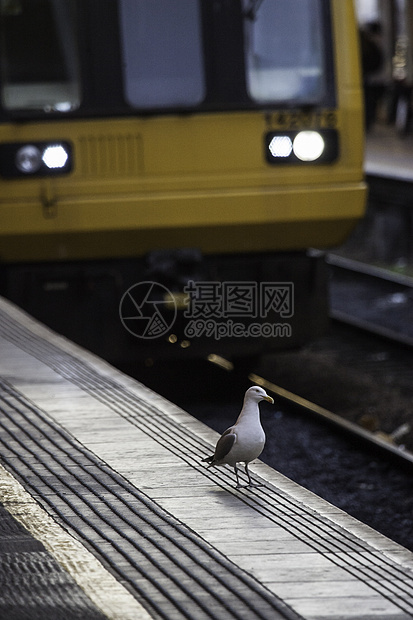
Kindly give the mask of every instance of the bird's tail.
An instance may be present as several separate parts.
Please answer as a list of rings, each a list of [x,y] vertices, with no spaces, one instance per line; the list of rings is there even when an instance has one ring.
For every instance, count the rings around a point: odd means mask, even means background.
[[[201,460],[203,461],[200,462],[208,462],[210,467],[210,465],[212,465],[214,459],[214,455],[210,455],[212,456],[209,456]]]

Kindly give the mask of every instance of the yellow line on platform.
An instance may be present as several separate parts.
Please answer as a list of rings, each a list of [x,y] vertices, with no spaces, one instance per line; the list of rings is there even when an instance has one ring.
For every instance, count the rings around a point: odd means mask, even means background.
[[[40,541],[60,565],[66,570],[92,601],[97,608],[110,620],[150,620],[151,616],[139,603],[102,565],[80,542],[73,537],[49,516],[12,475],[0,465],[0,499],[6,510],[35,538]]]

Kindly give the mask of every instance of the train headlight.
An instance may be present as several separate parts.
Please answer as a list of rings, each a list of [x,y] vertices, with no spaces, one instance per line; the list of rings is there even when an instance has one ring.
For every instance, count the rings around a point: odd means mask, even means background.
[[[9,178],[24,177],[28,178],[60,175],[69,173],[73,167],[73,161],[72,148],[70,143],[66,141],[57,142],[35,142],[26,144],[16,143],[6,143],[0,144],[0,175],[5,178]]]
[[[17,169],[21,172],[25,174],[32,174],[38,171],[41,166],[42,160],[42,155],[40,151],[36,146],[32,145],[25,145],[17,150],[15,158],[15,164]]]
[[[325,147],[325,142],[322,136],[316,131],[301,131],[295,136],[293,143],[293,150],[295,155],[302,161],[311,162],[319,159],[323,152]]]
[[[274,136],[271,140],[268,146],[270,152],[273,157],[279,157],[283,158],[285,157],[289,157],[293,149],[293,144],[289,136]]]
[[[329,163],[333,162],[337,159],[339,152],[339,139],[338,132],[333,129],[321,129],[317,130],[310,130],[296,131],[292,130],[284,131],[273,131],[266,134],[264,139],[265,153],[266,160],[272,164],[294,164],[305,165]]]
[[[69,156],[68,151],[60,144],[49,146],[43,151],[42,160],[46,166],[50,169],[59,169],[64,168],[68,160]]]

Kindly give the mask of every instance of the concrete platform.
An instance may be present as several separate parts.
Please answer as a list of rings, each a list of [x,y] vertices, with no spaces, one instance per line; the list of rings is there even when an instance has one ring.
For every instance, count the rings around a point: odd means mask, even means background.
[[[171,403],[35,321],[8,302],[0,298],[0,454],[1,458],[0,489],[3,506],[24,526],[82,589],[87,600],[83,604],[112,619],[169,618],[215,618],[337,620],[406,620],[413,617],[413,554],[302,488],[259,461],[250,467],[256,481],[264,486],[248,489],[236,489],[232,468],[206,469],[200,459],[210,453],[218,435]],[[0,591],[0,618],[3,597]]]
[[[390,126],[375,125],[366,137],[365,166],[365,170],[368,175],[377,176],[400,181],[413,181],[413,133],[403,137],[398,136],[394,128]]]

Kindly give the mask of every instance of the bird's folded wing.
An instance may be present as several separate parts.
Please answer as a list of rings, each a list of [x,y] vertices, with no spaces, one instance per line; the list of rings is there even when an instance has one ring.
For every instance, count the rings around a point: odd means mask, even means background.
[[[233,446],[236,440],[236,435],[232,427],[225,431],[218,441],[216,446],[214,458],[215,462],[225,458],[228,454]]]

